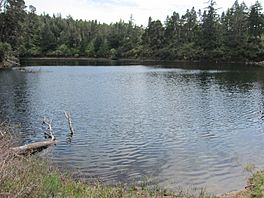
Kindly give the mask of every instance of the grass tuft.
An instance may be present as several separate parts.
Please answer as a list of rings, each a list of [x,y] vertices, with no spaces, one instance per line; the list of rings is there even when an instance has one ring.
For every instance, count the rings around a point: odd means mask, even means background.
[[[195,197],[204,198],[214,197],[209,195],[208,195],[203,191],[197,196],[192,195],[189,193],[182,191],[176,194],[157,187],[153,188],[146,186],[137,187],[117,186],[116,187],[104,185],[102,183],[98,182],[92,184],[88,184],[80,181],[75,181],[71,177],[61,173],[58,169],[49,165],[49,163],[35,156],[21,157],[12,152],[11,147],[16,144],[13,136],[10,135],[10,128],[2,126],[0,126],[0,198],[18,197],[25,198],[45,197],[64,198],[64,197],[71,198],[117,198],[152,198],[150,197],[157,198],[162,197],[171,198],[175,197],[184,198],[191,198]]]
[[[264,171],[259,171],[255,173],[254,173],[252,177],[250,178],[249,183],[250,181],[251,191],[251,196],[256,198],[260,198],[264,197]]]

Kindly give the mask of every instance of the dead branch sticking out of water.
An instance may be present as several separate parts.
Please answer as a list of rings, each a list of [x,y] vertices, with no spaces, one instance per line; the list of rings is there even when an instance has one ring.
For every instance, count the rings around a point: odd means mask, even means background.
[[[0,124],[0,134],[3,138],[6,134],[6,132],[1,130],[1,129],[6,123],[6,121],[5,121],[1,123]]]
[[[65,111],[64,113],[66,118],[68,122],[68,124],[70,131],[70,136],[73,136],[74,132],[74,129],[72,124],[72,120],[70,114],[70,113]]]
[[[48,119],[45,117],[44,116],[43,123],[44,125],[45,123],[48,127],[48,132],[44,132],[45,135],[47,135],[47,137],[54,141],[56,140],[56,138],[53,133],[52,124],[52,120]]]
[[[33,154],[37,152],[39,152],[49,147],[50,146],[54,145],[57,143],[56,138],[53,133],[52,126],[52,120],[50,120],[46,118],[44,118],[43,123],[44,125],[45,123],[48,127],[48,132],[45,132],[45,134],[49,139],[49,140],[32,143],[17,147],[13,147],[12,149],[16,154],[21,155],[29,155]]]
[[[44,132],[45,135],[49,140],[32,143],[17,147],[13,147],[12,149],[16,154],[21,155],[30,155],[43,150],[49,147],[50,146],[54,145],[57,143],[56,138],[53,133],[52,124],[52,120],[49,119],[45,117],[44,116],[43,123],[41,123],[47,125],[48,129],[47,130],[49,131]],[[69,132],[70,139],[73,136],[74,132],[74,130],[70,113],[65,111],[64,114],[68,122],[69,129],[70,134]],[[0,130],[0,135],[2,135],[2,133]],[[71,142],[71,139],[70,140]]]

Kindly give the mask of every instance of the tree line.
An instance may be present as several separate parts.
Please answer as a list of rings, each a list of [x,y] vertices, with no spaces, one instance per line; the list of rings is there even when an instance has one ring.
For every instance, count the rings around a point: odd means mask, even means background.
[[[149,17],[147,27],[139,26],[135,24],[132,15],[128,22],[121,20],[118,22],[109,24],[101,23],[96,20],[75,20],[70,16],[64,18],[60,15],[36,14],[36,8],[32,5],[27,8],[23,0],[0,0],[0,63],[4,58],[7,52],[21,57],[81,57],[118,59],[122,58],[143,59],[170,60],[209,60],[232,61],[262,61],[264,58],[264,15],[262,6],[258,0],[250,8],[244,3],[240,3],[236,0],[231,8],[229,8],[221,14],[219,14],[215,0],[209,0],[207,7],[203,10],[188,9],[185,14],[181,15],[175,11],[163,23],[159,20],[153,20]]]

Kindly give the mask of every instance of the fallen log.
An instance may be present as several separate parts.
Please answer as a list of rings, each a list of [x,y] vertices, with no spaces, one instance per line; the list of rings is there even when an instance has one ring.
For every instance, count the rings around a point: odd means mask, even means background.
[[[49,140],[37,142],[29,144],[24,145],[22,146],[10,148],[16,153],[14,154],[21,155],[31,155],[37,152],[40,152],[45,149],[49,147],[50,146],[54,145],[57,143],[56,138],[53,133],[52,124],[52,120],[50,120],[45,117],[44,116],[43,124],[46,124],[48,127],[48,132],[44,132],[44,133],[49,139]]]
[[[46,138],[50,138],[48,140],[44,141],[37,142],[29,144],[23,145],[24,146],[14,147],[10,149],[16,153],[14,154],[21,155],[31,155],[37,152],[39,152],[49,147],[58,143],[54,134],[53,133],[52,124],[52,120],[48,119],[49,118],[44,117],[42,124],[48,125],[47,126],[47,132],[44,132]],[[69,130],[70,130],[69,133],[70,140],[68,141],[71,141],[71,137],[73,136],[74,132],[74,130],[70,113],[65,111],[64,114],[68,122]],[[0,135],[2,135],[2,133],[0,130]]]
[[[46,140],[48,141],[37,142],[29,144],[23,145],[24,146],[14,147],[10,149],[16,153],[16,154],[21,155],[31,155],[37,152],[39,152],[49,147],[50,146],[54,145],[58,143],[58,141],[54,140]]]

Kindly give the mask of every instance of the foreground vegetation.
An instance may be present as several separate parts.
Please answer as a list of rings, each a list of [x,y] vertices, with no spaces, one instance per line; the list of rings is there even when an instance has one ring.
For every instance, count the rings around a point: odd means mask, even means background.
[[[259,171],[255,173],[254,173],[252,177],[250,178],[249,182],[251,186],[251,190],[252,194],[251,192],[252,197],[254,197],[259,198],[264,197],[264,171]]]
[[[74,197],[109,198],[117,197],[124,198],[136,197],[138,198],[142,197],[147,198],[156,197],[154,198],[164,197],[173,198],[171,197],[182,198],[212,198],[216,196],[206,194],[204,191],[196,192],[191,192],[180,190],[176,193],[169,192],[163,189],[156,187],[148,187],[147,185],[137,186],[130,186],[130,187],[122,185],[114,186],[108,186],[104,185],[100,182],[89,184],[78,180],[74,180],[70,174],[64,174],[59,170],[42,159],[36,156],[20,156],[13,152],[10,148],[18,144],[14,140],[15,138],[9,134],[14,134],[13,129],[8,125],[0,124],[0,197]],[[249,181],[248,189],[237,193],[233,193],[221,196],[223,198],[249,198],[251,197],[260,198],[264,196],[264,171],[260,171],[253,173],[251,166],[250,168],[253,174]]]
[[[101,23],[96,20],[75,20],[70,16],[66,18],[62,18],[60,14],[51,16],[45,14],[37,15],[35,6],[30,5],[27,9],[24,0],[0,0],[0,42],[9,44],[17,56],[30,57],[78,57],[118,59],[122,58],[143,59],[170,60],[208,60],[231,61],[263,61],[264,57],[264,17],[262,6],[258,0],[257,2],[249,8],[245,3],[240,3],[236,0],[231,8],[222,13],[218,13],[217,5],[214,0],[209,0],[206,10],[197,10],[193,8],[188,9],[185,14],[181,15],[175,11],[163,22],[159,20],[153,20],[149,18],[147,27],[139,26],[135,24],[132,16],[128,22],[120,21],[115,23],[107,24]],[[0,63],[5,56],[1,51],[1,44],[0,47]]]
[[[9,148],[17,144],[13,141],[14,137],[10,136],[11,127],[1,125],[0,128],[0,197],[33,197],[31,198],[40,197],[76,197],[107,198],[128,197],[126,198],[135,197],[143,197],[147,198],[154,197],[182,197],[180,198],[189,197],[196,197],[188,193],[182,191],[176,194],[168,192],[159,188],[149,188],[145,186],[139,187],[128,187],[120,185],[118,186],[110,186],[102,185],[100,182],[89,184],[79,181],[74,180],[70,175],[63,174],[57,169],[51,166],[42,159],[35,156],[19,156]],[[198,193],[198,197],[202,198],[211,197],[203,192]]]

